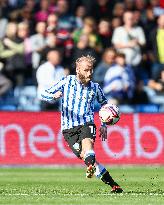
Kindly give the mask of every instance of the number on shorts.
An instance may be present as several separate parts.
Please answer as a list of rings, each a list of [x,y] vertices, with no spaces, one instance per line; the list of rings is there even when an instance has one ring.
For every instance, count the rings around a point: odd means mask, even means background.
[[[96,134],[96,128],[92,125],[88,126],[90,127],[91,133],[91,135],[92,133],[94,137]]]

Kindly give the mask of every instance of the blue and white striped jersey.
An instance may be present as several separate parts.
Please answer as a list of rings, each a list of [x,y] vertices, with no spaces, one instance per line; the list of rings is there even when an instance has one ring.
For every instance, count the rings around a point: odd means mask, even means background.
[[[98,83],[93,83],[95,82],[90,81],[87,86],[85,86],[79,82],[75,75],[70,75],[68,76],[63,78],[57,83],[53,86],[45,91],[41,96],[42,96],[42,100],[50,101],[54,100],[53,96],[57,91],[61,91],[63,93],[62,102],[61,122],[61,126],[62,130],[69,129],[75,126],[82,125],[88,122],[93,122],[94,120],[94,102],[96,98],[101,105],[101,106],[107,103],[107,100],[104,95]]]

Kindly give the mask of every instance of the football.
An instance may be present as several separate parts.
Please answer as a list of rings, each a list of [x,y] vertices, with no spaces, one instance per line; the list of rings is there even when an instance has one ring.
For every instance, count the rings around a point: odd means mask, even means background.
[[[103,105],[99,111],[99,117],[101,121],[102,122],[107,124],[105,125],[113,125],[117,123],[119,121],[120,117],[120,112],[118,106],[117,106],[113,104],[105,104],[104,107]]]

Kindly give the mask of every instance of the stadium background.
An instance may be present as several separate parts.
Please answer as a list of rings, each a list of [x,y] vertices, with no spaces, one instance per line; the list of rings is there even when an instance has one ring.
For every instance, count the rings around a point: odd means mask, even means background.
[[[153,40],[149,38],[154,31],[158,29],[158,18],[164,14],[164,5],[163,0],[75,0],[40,0],[0,0],[0,7],[0,123],[0,165],[3,167],[10,166],[0,171],[1,180],[0,185],[1,204],[102,204],[107,204],[110,199],[111,204],[163,204],[164,183],[163,178],[164,152],[164,81],[164,75],[156,77],[152,74],[154,66],[160,67],[162,74],[164,62],[156,58],[159,53],[158,47],[155,51],[152,42],[157,41],[157,35]],[[108,141],[102,142],[97,135],[95,147],[98,159],[105,165],[114,165],[112,174],[120,180],[126,191],[130,188],[126,196],[107,198],[109,189],[105,188],[100,191],[98,182],[93,180],[94,188],[87,182],[88,187],[83,188],[86,181],[82,180],[84,172],[82,163],[74,157],[63,140],[60,130],[60,103],[49,106],[40,102],[37,97],[38,82],[35,76],[39,66],[47,61],[46,55],[53,50],[57,51],[63,57],[59,61],[65,75],[74,73],[73,61],[81,55],[91,53],[98,59],[94,70],[103,63],[103,53],[107,47],[113,48],[112,39],[115,28],[123,25],[123,15],[127,9],[132,11],[135,16],[136,25],[143,29],[147,41],[141,49],[142,57],[140,64],[141,77],[136,76],[136,81],[133,99],[129,99],[123,102],[118,102],[121,112],[121,118],[117,125],[108,127]],[[93,47],[88,43],[79,47],[77,37],[73,37],[73,33],[84,27],[84,18],[90,16],[94,19],[95,23],[89,20],[89,24],[95,24],[92,35],[99,40]],[[32,49],[32,40],[37,33],[35,27],[40,22],[46,22],[44,37],[46,43],[40,42],[39,38],[35,36],[38,47]],[[103,33],[99,27],[102,19],[109,23],[107,32]],[[52,14],[57,14],[58,22],[48,23],[47,17]],[[68,13],[62,15],[62,8],[68,3]],[[32,56],[39,53],[39,60],[32,62]],[[97,127],[100,123],[97,112],[95,118]],[[50,166],[64,167],[64,168],[54,169],[44,168]],[[20,29],[26,30],[22,37],[17,30]],[[81,168],[69,168],[77,165]],[[95,104],[96,111],[100,108]],[[39,168],[30,168],[38,165]],[[161,44],[164,48],[164,40]],[[154,83],[154,87],[150,82]]]

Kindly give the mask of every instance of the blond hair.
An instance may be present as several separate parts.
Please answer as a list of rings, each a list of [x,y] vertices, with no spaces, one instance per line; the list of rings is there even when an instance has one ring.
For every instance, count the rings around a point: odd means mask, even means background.
[[[84,20],[84,25],[88,25],[93,27],[95,29],[96,26],[96,22],[94,18],[90,17],[85,17]]]
[[[93,65],[96,61],[96,60],[93,56],[89,55],[85,56],[83,56],[79,57],[76,61],[76,64],[78,64],[82,62],[82,61],[86,61],[92,64]]]

